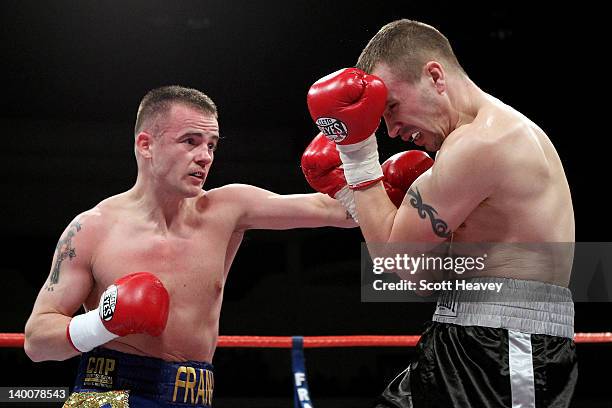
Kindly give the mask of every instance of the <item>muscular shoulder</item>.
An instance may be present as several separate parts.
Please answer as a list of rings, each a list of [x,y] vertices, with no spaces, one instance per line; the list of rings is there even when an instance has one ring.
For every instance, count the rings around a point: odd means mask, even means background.
[[[248,184],[231,184],[206,191],[198,201],[198,208],[200,212],[205,213],[213,212],[218,220],[222,219],[226,221],[236,222],[250,208],[259,204],[262,193],[266,191]]]
[[[233,183],[217,188],[207,191],[206,195],[210,197],[217,198],[230,199],[248,194],[258,188],[247,184]]]
[[[216,188],[208,191],[205,195],[209,200],[222,201],[226,204],[233,203],[240,205],[245,203],[249,203],[264,196],[271,195],[275,195],[275,193],[270,192],[261,188],[246,184],[235,183]]]
[[[542,143],[547,137],[536,125],[524,116],[506,105],[487,108],[473,122],[458,129],[448,137],[436,159],[434,170],[435,180],[463,183],[466,187],[474,189],[484,189],[486,196],[492,195],[494,191],[499,191],[515,185],[517,179],[536,179],[546,172],[546,160],[544,156]],[[457,177],[447,177],[451,174]]]
[[[68,256],[73,261],[72,263],[84,266],[88,265],[97,246],[101,236],[105,235],[103,231],[103,226],[100,220],[100,213],[99,208],[95,207],[91,209],[83,212],[75,217],[66,227],[59,238],[56,249],[57,256],[61,256],[61,260]]]
[[[92,208],[81,213],[75,217],[68,227],[68,230],[72,229],[78,232],[78,236],[74,235],[77,239],[91,245],[103,239],[115,223],[119,221],[121,212],[124,206],[122,204],[123,198],[119,195],[105,199]]]
[[[489,130],[481,128],[476,125],[471,124],[463,126],[448,136],[438,153],[431,173],[432,181],[446,188],[451,187],[444,184],[460,183],[464,189],[476,184],[480,187],[484,187],[483,180],[492,183],[500,168],[504,156],[502,147],[490,136]]]
[[[466,168],[476,174],[487,174],[492,177],[497,173],[506,171],[508,166],[515,166],[517,159],[523,159],[522,150],[532,148],[534,130],[538,128],[523,115],[509,107],[493,106],[482,111],[472,123],[460,127],[448,137],[435,160],[438,165],[448,162],[455,167]]]

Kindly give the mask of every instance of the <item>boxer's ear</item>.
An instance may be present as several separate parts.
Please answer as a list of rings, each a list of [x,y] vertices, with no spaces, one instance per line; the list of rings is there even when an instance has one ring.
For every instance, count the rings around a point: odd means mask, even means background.
[[[147,132],[143,131],[136,136],[135,141],[135,148],[137,153],[143,157],[148,159],[152,157],[151,151],[151,147],[153,140],[153,136]]]
[[[423,69],[423,73],[426,79],[432,83],[439,94],[445,93],[446,89],[446,74],[442,65],[435,61],[429,61],[424,65]]]

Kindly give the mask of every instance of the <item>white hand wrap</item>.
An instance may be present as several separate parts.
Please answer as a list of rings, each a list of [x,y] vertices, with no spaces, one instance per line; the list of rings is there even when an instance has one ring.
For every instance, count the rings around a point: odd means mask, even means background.
[[[350,188],[357,189],[361,186],[366,186],[373,182],[383,178],[383,172],[379,160],[376,137],[374,133],[370,137],[356,144],[344,145],[335,145],[338,151],[343,164],[344,174]]]
[[[334,198],[340,202],[348,212],[355,222],[358,222],[356,207],[354,199],[354,194],[352,190],[348,186],[345,186],[334,195]]]
[[[98,307],[84,314],[78,315],[72,318],[68,327],[68,336],[74,347],[81,352],[86,352],[92,349],[118,337],[119,336],[107,330],[101,320]]]

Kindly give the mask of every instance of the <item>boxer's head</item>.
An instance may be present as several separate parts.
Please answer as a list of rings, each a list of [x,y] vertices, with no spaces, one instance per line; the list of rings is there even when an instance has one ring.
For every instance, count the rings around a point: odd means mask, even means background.
[[[466,76],[455,55],[446,37],[433,27],[416,21],[403,19],[387,24],[372,38],[359,57],[357,67],[382,79],[388,90],[388,99],[384,117],[390,137],[400,136],[404,140],[414,140],[416,144],[423,146],[432,151],[439,149],[444,138],[453,130],[449,125],[452,108],[448,96],[447,89],[450,76]]]
[[[169,86],[152,90],[143,99],[139,107],[135,127],[135,149],[139,170],[139,175],[158,185],[184,196],[195,196],[200,192],[214,158],[214,154],[219,138],[219,128],[217,120],[217,110],[213,101],[206,95],[198,90],[175,86]]]

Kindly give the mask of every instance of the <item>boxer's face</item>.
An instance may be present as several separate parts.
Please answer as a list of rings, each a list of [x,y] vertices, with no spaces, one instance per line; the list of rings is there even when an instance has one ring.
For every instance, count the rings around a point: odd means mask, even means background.
[[[172,107],[166,119],[160,125],[160,133],[154,142],[152,149],[152,166],[154,176],[158,182],[185,197],[195,197],[200,193],[212,164],[219,137],[219,128],[217,120],[214,115],[201,112],[201,111],[178,103]]]
[[[405,141],[411,141],[429,151],[436,151],[440,149],[442,143],[448,132],[444,125],[444,112],[442,102],[431,84],[426,78],[422,78],[420,82],[413,84],[399,78],[387,65],[379,63],[371,73],[381,78],[387,87],[388,93],[386,108],[383,115],[389,136],[393,138],[398,137]]]

